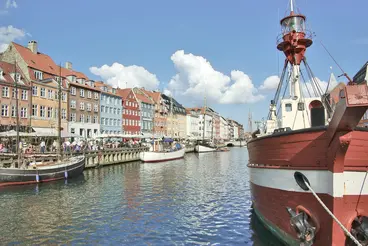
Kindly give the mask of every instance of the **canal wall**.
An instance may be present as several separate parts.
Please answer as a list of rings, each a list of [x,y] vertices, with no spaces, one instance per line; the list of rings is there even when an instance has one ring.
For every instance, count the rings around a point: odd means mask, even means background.
[[[68,156],[80,155],[85,154],[85,168],[93,168],[101,166],[111,165],[125,163],[140,160],[139,156],[141,152],[149,150],[147,147],[139,147],[137,148],[127,148],[105,149],[102,151],[86,151],[83,153],[72,153]],[[44,153],[46,154],[38,153],[34,153],[31,158],[24,156],[22,159],[30,161],[43,162],[56,161],[58,157],[56,153]],[[4,155],[0,155],[0,167],[10,167],[11,164],[17,161],[17,154],[6,154]],[[187,146],[186,149],[186,153],[194,152],[194,146]]]

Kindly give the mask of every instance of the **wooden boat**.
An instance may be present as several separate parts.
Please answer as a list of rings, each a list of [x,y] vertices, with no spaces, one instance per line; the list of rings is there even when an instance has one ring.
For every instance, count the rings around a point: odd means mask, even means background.
[[[310,69],[304,57],[305,50],[312,44],[311,38],[307,36],[305,28],[305,16],[294,13],[291,0],[291,14],[281,20],[283,32],[277,48],[285,53],[286,58],[283,73],[275,96],[275,100],[279,97],[279,92],[289,64],[291,71],[288,85],[292,87],[290,98],[282,99],[280,103],[281,115],[276,114],[276,102],[271,100],[269,116],[264,129],[259,130],[248,143],[250,180],[254,212],[271,232],[288,245],[318,245],[322,246],[339,245],[368,245],[368,154],[368,129],[356,126],[368,108],[368,88],[366,83],[357,85],[345,74],[350,83],[338,89],[334,108],[331,95],[322,95],[318,97],[304,98],[300,90],[299,82],[301,78],[299,64],[305,63],[308,74]]]
[[[67,158],[60,162],[50,162],[44,163],[40,162],[36,163],[31,163],[29,166],[21,168],[0,168],[0,186],[19,185],[36,183],[53,181],[62,179],[66,179],[76,177],[83,173],[85,166],[85,156],[77,156],[75,157]]]
[[[140,155],[140,160],[144,162],[160,162],[174,160],[180,159],[184,157],[185,151],[185,147],[178,143],[174,144],[174,146],[166,145],[165,147],[165,143],[172,143],[173,141],[166,140],[168,141],[165,142],[165,140],[155,140],[152,147],[151,147],[149,151],[141,152]]]
[[[198,142],[195,147],[195,152],[201,153],[210,152],[215,152],[217,149],[217,147],[208,143],[202,142]]]

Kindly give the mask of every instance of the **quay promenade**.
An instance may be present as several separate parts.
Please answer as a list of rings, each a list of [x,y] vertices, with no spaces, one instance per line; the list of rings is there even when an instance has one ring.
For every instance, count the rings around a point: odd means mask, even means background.
[[[117,148],[105,149],[102,151],[88,151],[77,153],[75,152],[69,155],[85,155],[85,169],[109,165],[125,163],[136,161],[140,160],[139,155],[142,151],[146,151],[149,149],[146,147],[139,147],[135,148]],[[46,162],[53,161],[57,160],[57,154],[50,152],[45,154],[39,153],[34,153],[31,157],[26,155],[22,157],[22,161],[29,162],[38,161]],[[17,154],[0,154],[0,167],[10,167],[12,164],[17,162]],[[194,152],[194,146],[188,146],[185,153]]]

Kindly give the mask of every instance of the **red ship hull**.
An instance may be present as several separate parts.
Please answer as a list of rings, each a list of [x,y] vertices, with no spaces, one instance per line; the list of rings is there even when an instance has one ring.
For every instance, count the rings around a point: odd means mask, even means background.
[[[294,172],[298,171],[302,173],[309,179],[311,186],[330,210],[350,232],[353,220],[359,216],[368,216],[368,132],[363,129],[351,131],[337,132],[332,140],[326,127],[321,128],[313,128],[275,134],[255,139],[248,143],[250,178],[254,210],[263,223],[277,236],[289,245],[300,244],[297,234],[290,224],[290,216],[286,209],[288,207],[298,211],[303,211],[309,215],[310,223],[316,227],[316,234],[313,245],[345,245],[346,237],[343,231],[316,199],[311,192],[302,190],[297,184],[294,178]]]

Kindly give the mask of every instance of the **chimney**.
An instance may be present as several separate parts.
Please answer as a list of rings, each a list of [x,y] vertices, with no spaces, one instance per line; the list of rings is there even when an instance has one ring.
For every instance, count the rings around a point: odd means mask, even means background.
[[[70,62],[66,62],[65,64],[65,68],[71,70],[72,70],[72,63]]]
[[[28,42],[28,49],[29,49],[35,54],[37,54],[38,50],[38,46],[36,41],[32,40]]]

